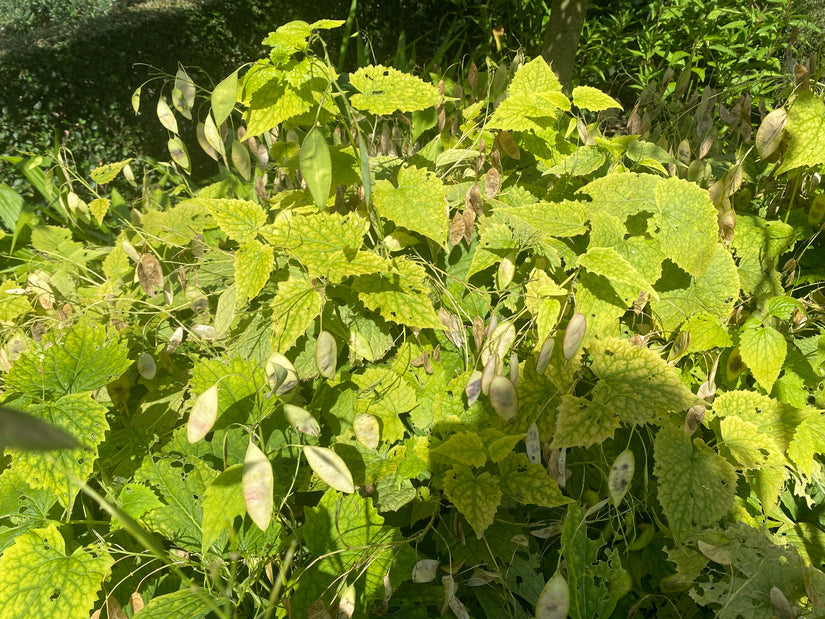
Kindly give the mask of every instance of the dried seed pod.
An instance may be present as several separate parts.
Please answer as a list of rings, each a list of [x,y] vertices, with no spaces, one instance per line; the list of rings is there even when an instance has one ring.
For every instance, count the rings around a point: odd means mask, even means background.
[[[275,352],[270,355],[265,365],[265,373],[269,386],[277,395],[281,395],[293,389],[298,383],[298,379],[297,372],[292,363],[281,353]]]
[[[515,272],[515,262],[517,255],[515,251],[508,253],[501,261],[497,273],[497,279],[496,283],[499,290],[504,290],[509,286],[513,279]]]
[[[770,157],[780,145],[785,133],[785,128],[787,120],[787,113],[784,108],[780,108],[768,114],[762,121],[757,131],[755,143],[760,157],[764,159]]]
[[[485,193],[488,199],[492,199],[498,194],[501,183],[499,171],[493,167],[488,170],[485,176]]]
[[[472,184],[465,195],[465,210],[471,210],[477,216],[483,214],[483,203],[481,193],[477,184]]]
[[[145,352],[141,352],[137,360],[137,370],[141,377],[147,380],[152,380],[156,374],[157,366],[152,356]]]
[[[465,235],[465,221],[461,213],[456,212],[451,224],[449,231],[448,240],[450,246],[453,247],[459,244]]]
[[[412,571],[412,582],[417,583],[421,583],[432,582],[436,577],[439,564],[439,561],[435,559],[423,559],[416,562]]]
[[[492,406],[502,419],[509,422],[515,418],[518,411],[518,397],[516,389],[512,382],[507,378],[503,376],[495,376],[490,384],[489,393],[489,399]]]
[[[354,584],[350,584],[342,593],[340,599],[339,599],[337,619],[351,619],[355,611],[357,592]]]
[[[271,463],[261,449],[250,440],[243,464],[242,483],[242,489],[246,510],[252,520],[262,531],[266,531],[269,525],[273,509],[274,475]]]
[[[152,253],[147,253],[140,256],[140,261],[137,266],[137,274],[139,283],[146,294],[150,297],[154,296],[157,290],[162,290],[164,285],[163,271],[159,260]]]
[[[536,422],[534,422],[529,426],[525,440],[526,453],[529,462],[536,464],[541,464],[541,448],[538,428]]]
[[[560,572],[556,572],[552,578],[548,581],[541,592],[537,602],[535,615],[536,619],[566,619],[568,615],[570,603],[570,596],[568,583]]]
[[[479,316],[475,316],[473,319],[473,323],[472,332],[475,345],[476,349],[480,349],[483,342],[484,332],[484,324],[483,319]]]
[[[204,438],[212,428],[217,418],[219,406],[218,389],[218,384],[215,383],[197,397],[193,405],[187,424],[187,437],[190,444],[194,443]]]
[[[631,450],[625,450],[616,457],[608,475],[608,488],[611,499],[615,507],[618,507],[628,490],[635,472],[635,458]]]
[[[353,421],[353,430],[356,438],[362,445],[368,449],[373,450],[377,448],[380,441],[380,425],[378,419],[373,415],[366,413],[361,413],[356,415]]]
[[[494,353],[488,360],[483,369],[481,377],[481,391],[484,395],[488,395],[491,382],[496,375],[499,362],[498,353]]]
[[[482,371],[474,370],[470,377],[464,391],[467,398],[467,403],[468,407],[472,406],[477,400],[482,390]]]
[[[536,361],[536,372],[540,375],[544,373],[550,361],[555,345],[555,339],[550,335],[543,344]]]
[[[516,388],[518,387],[519,371],[519,359],[517,354],[514,350],[510,356],[510,364],[509,369],[510,379],[513,384]]]
[[[320,426],[318,422],[310,412],[300,406],[284,403],[283,408],[285,417],[290,424],[299,431],[310,436],[317,437],[320,435]]]
[[[575,313],[571,318],[566,329],[563,341],[563,354],[565,359],[569,360],[573,358],[579,350],[582,341],[586,332],[586,320],[584,315],[580,313]]]
[[[353,493],[355,489],[351,473],[342,458],[329,448],[313,446],[303,446],[303,452],[312,470],[321,480],[334,489],[346,493]]]
[[[334,379],[335,375],[337,358],[337,345],[334,337],[328,331],[321,331],[318,336],[316,343],[314,356],[316,366],[321,376],[330,379]]]

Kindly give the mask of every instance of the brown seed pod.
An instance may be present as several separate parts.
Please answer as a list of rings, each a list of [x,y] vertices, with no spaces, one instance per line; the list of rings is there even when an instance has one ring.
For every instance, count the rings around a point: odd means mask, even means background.
[[[489,392],[489,398],[491,405],[501,418],[509,422],[515,418],[518,411],[518,397],[516,389],[512,382],[508,378],[499,375],[494,377],[490,385]]]

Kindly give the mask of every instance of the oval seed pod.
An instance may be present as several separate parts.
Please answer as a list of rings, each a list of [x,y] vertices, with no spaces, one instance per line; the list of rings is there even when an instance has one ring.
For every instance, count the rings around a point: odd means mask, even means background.
[[[512,281],[515,273],[515,268],[516,252],[509,252],[501,261],[497,273],[497,287],[500,291],[506,289]]]
[[[353,429],[356,439],[365,447],[371,450],[377,449],[380,439],[380,425],[378,419],[373,415],[366,413],[359,413],[353,420]]]
[[[218,384],[215,383],[196,398],[191,411],[187,425],[187,437],[190,445],[204,438],[214,425],[218,415]]]
[[[552,578],[548,581],[541,592],[537,602],[535,615],[536,619],[566,619],[568,615],[570,602],[570,597],[568,583],[560,572],[556,572]]]
[[[825,193],[816,196],[810,206],[808,213],[808,223],[813,227],[818,227],[825,216]]]
[[[210,341],[218,338],[218,332],[214,327],[210,325],[199,324],[192,326],[191,331],[198,337],[202,339]]]
[[[416,562],[412,571],[412,583],[421,583],[432,582],[436,578],[439,561],[435,559],[423,559]]]
[[[351,619],[355,611],[356,605],[356,589],[354,584],[350,584],[342,593],[338,605],[338,614],[337,619]]]
[[[555,345],[555,339],[550,335],[543,344],[536,361],[536,372],[540,375],[544,373],[550,361]]]
[[[261,449],[250,440],[244,461],[242,477],[242,487],[245,507],[247,512],[252,520],[262,531],[266,531],[269,525],[273,509],[274,475],[271,463]]]
[[[775,616],[779,619],[794,619],[796,616],[796,612],[787,599],[783,592],[776,586],[772,586],[769,594]]]
[[[484,367],[481,378],[481,390],[484,395],[488,395],[491,382],[496,375],[496,371],[499,361],[498,356],[495,352],[487,361]]]
[[[499,375],[494,377],[490,385],[489,394],[489,399],[492,406],[502,419],[509,422],[515,418],[518,410],[518,397],[516,389],[512,382],[508,378]]]
[[[563,340],[563,352],[565,359],[570,360],[575,356],[579,349],[582,341],[586,332],[586,320],[584,315],[580,313],[574,313],[569,322]]]
[[[510,364],[509,369],[510,379],[513,384],[516,388],[518,387],[519,369],[519,359],[517,354],[514,350],[510,356]]]
[[[337,352],[337,345],[333,335],[326,331],[321,331],[318,336],[316,343],[314,356],[316,366],[321,376],[330,379],[334,379],[336,370]]]
[[[269,386],[274,390],[276,394],[281,395],[289,391],[298,384],[298,376],[293,364],[282,354],[278,352],[274,352],[270,356],[265,365],[265,373]]]
[[[608,488],[610,496],[614,506],[618,507],[628,490],[635,472],[635,458],[631,450],[625,450],[616,457],[608,475]]]
[[[285,417],[292,426],[299,431],[310,436],[317,437],[320,435],[320,426],[318,422],[310,412],[300,406],[284,403],[283,408]]]
[[[526,454],[529,462],[536,464],[541,464],[541,451],[539,433],[537,425],[534,421],[529,427],[525,439]]]
[[[352,476],[343,459],[330,449],[316,446],[303,446],[303,452],[311,468],[319,478],[335,490],[352,494],[355,490]]]
[[[475,370],[471,375],[465,388],[465,394],[467,397],[467,404],[469,408],[476,402],[482,390],[482,371]]]
[[[145,352],[141,352],[137,360],[137,370],[141,377],[147,380],[152,380],[156,374],[157,366],[152,356]]]
[[[121,244],[121,246],[124,251],[131,260],[137,264],[140,263],[141,259],[140,255],[134,247],[129,241],[124,239]]]
[[[481,359],[482,363],[486,364],[490,356],[494,353],[498,354],[500,364],[509,352],[516,338],[516,332],[514,324],[510,321],[506,321],[497,325],[491,332],[486,345],[482,350]]]
[[[784,136],[787,119],[787,111],[783,108],[779,108],[769,113],[762,121],[756,133],[755,142],[760,157],[764,159],[770,157],[779,146]]]

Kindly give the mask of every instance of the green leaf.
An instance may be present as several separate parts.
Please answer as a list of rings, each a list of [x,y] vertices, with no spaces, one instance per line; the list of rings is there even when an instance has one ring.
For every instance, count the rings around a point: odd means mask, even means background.
[[[218,418],[214,429],[222,429],[233,423],[247,424],[258,420],[257,413],[259,406],[256,402],[256,397],[267,383],[262,367],[253,359],[244,359],[234,354],[228,361],[220,358],[211,359],[205,358],[198,360],[193,369],[190,384],[192,395],[201,395],[211,387],[217,385],[218,399]]]
[[[224,79],[216,86],[211,94],[211,100],[212,112],[216,126],[220,126],[230,115],[234,108],[236,101],[238,78],[238,72],[235,71]]]
[[[203,618],[212,609],[208,601],[209,592],[204,589],[187,588],[183,590],[156,596],[136,615],[141,619],[167,619],[171,617]]]
[[[520,504],[531,504],[543,507],[558,507],[573,502],[569,498],[562,495],[556,481],[550,477],[545,467],[540,464],[529,463],[525,453],[512,453],[498,465],[501,478],[501,488],[505,494]]]
[[[190,205],[205,206],[217,223],[221,230],[234,240],[241,244],[254,239],[260,230],[266,223],[266,214],[259,205],[251,201],[247,200],[212,198],[195,198],[183,202],[177,206],[179,207],[183,204]]]
[[[740,332],[740,352],[744,363],[748,366],[759,385],[769,393],[779,375],[787,353],[787,343],[784,336],[773,327],[760,325],[752,326],[746,324]]]
[[[546,271],[539,269],[534,269],[526,283],[524,296],[525,306],[535,319],[537,332],[536,338],[537,342],[542,343],[550,336],[560,316],[561,303],[566,297],[569,291],[561,287],[547,275]]]
[[[489,430],[487,432],[494,432],[495,439],[486,434],[484,436],[491,462],[499,463],[510,455],[518,444],[523,441],[525,437],[523,434],[505,435],[499,431]]]
[[[222,533],[231,530],[235,518],[246,513],[242,488],[243,464],[236,464],[229,467],[217,476],[206,489],[203,501],[202,540],[201,551],[205,553],[219,538]]]
[[[404,165],[398,171],[397,188],[385,180],[378,180],[373,189],[373,198],[376,208],[380,215],[400,226],[421,234],[443,246],[446,239],[449,225],[443,184],[437,176],[425,169]]]
[[[489,128],[521,131],[526,130],[540,130],[551,125],[555,120],[559,110],[570,110],[570,102],[562,93],[561,85],[555,74],[542,57],[540,56],[518,68],[509,87],[507,97],[496,109],[487,126]]]
[[[20,287],[14,280],[8,279],[0,282],[0,320],[5,321],[12,322],[18,317],[32,311],[32,306],[27,296],[28,295],[9,294],[5,292],[14,289],[20,289]]]
[[[217,472],[209,467],[199,458],[187,455],[165,455],[154,454],[146,456],[142,465],[135,474],[135,482],[148,482],[155,489],[164,505],[153,510],[143,517],[143,521],[153,530],[172,540],[181,547],[192,552],[200,552],[202,545],[201,523],[203,519],[203,508],[204,494],[208,486],[217,476]]]
[[[732,508],[736,489],[736,472],[729,462],[717,454],[700,439],[691,440],[682,429],[668,426],[661,429],[657,434],[654,445],[654,473],[658,480],[658,497],[674,533],[680,534],[694,528],[710,524],[720,519]]]
[[[262,41],[262,44],[271,47],[270,56],[273,62],[277,63],[285,61],[296,52],[306,49],[307,45],[307,41],[312,32],[312,28],[306,21],[296,20],[287,23],[277,28],[276,32],[270,32],[266,38]]]
[[[443,443],[434,448],[430,448],[431,455],[450,461],[454,461],[472,467],[481,467],[486,463],[487,458],[481,438],[474,432],[462,431],[454,434]]]
[[[639,290],[644,290],[650,293],[652,297],[658,299],[658,294],[640,273],[622,256],[614,248],[602,247],[589,247],[586,254],[579,256],[577,264],[594,273],[610,280],[627,284]]]
[[[552,174],[562,176],[566,175],[573,176],[586,176],[598,170],[607,160],[607,156],[604,150],[595,146],[586,145],[578,148],[572,153],[563,158],[560,162],[548,168],[544,173],[544,175]]]
[[[422,266],[403,258],[396,258],[391,263],[392,267],[384,274],[358,276],[353,283],[353,287],[358,293],[359,298],[367,308],[380,312],[385,320],[415,328],[429,328],[439,330],[444,329],[433,307],[429,297],[429,288],[426,282],[427,274]]]
[[[475,476],[467,466],[457,466],[446,473],[444,480],[444,490],[447,497],[472,526],[480,540],[484,532],[493,522],[500,503],[502,494],[499,484],[499,478],[487,472]]]
[[[533,204],[511,207],[495,207],[494,213],[506,219],[513,218],[528,226],[540,234],[555,237],[570,237],[584,234],[587,230],[585,226],[585,209],[581,203],[573,201],[566,200],[559,202],[540,202]]]
[[[825,163],[825,103],[810,90],[802,90],[791,103],[785,128],[788,138],[788,147],[783,160],[775,173],[780,174],[792,169],[803,166],[812,167]]]
[[[0,616],[4,619],[18,619],[24,617],[56,617],[75,618],[88,617],[95,602],[102,582],[108,574],[114,560],[102,547],[83,546],[76,548],[71,555],[65,555],[65,542],[55,526],[51,525],[45,528],[31,530],[19,536],[0,558]]]
[[[274,263],[274,251],[272,245],[265,245],[254,239],[243,244],[236,252],[234,261],[235,275],[238,296],[244,301],[248,301],[254,298],[258,294],[269,279]]]
[[[19,217],[23,210],[24,202],[23,198],[20,194],[5,183],[0,183],[0,219],[5,225],[9,231],[15,231]]]
[[[572,102],[577,108],[593,111],[600,111],[612,108],[623,109],[620,103],[605,93],[595,88],[587,86],[576,86],[572,92]]]
[[[359,93],[351,95],[350,102],[354,108],[378,115],[387,115],[399,110],[403,112],[412,112],[425,109],[437,105],[442,99],[438,89],[416,77],[389,67],[371,65],[359,69],[350,75],[350,83]]]
[[[92,399],[89,392],[65,395],[47,404],[26,407],[25,412],[65,430],[79,441],[83,447],[55,452],[40,452],[8,450],[15,454],[14,469],[23,476],[33,488],[47,489],[56,495],[63,506],[70,506],[79,488],[68,479],[67,472],[84,481],[92,474],[99,444],[103,441],[109,426],[106,420],[106,408]]]
[[[810,407],[806,407],[801,410],[801,419],[794,432],[793,437],[788,447],[788,456],[794,463],[802,474],[811,479],[814,471],[814,455],[825,453],[825,412]]]
[[[127,165],[134,159],[130,158],[125,160],[114,163],[99,166],[90,172],[90,179],[99,184],[105,184],[113,181],[126,165]]]
[[[47,394],[56,397],[65,394],[92,391],[105,385],[125,371],[130,364],[125,343],[121,343],[115,333],[107,333],[107,328],[82,318],[65,333],[50,333],[45,335],[38,349],[27,351],[16,361],[6,377],[6,387],[16,389],[39,399]]]
[[[778,457],[781,457],[781,452],[775,442],[771,437],[760,433],[757,425],[734,416],[729,416],[722,419],[720,423],[720,429],[724,446],[736,462],[740,464],[743,469],[759,469]],[[759,436],[759,441],[754,441],[755,436]]]
[[[119,508],[126,514],[135,520],[139,520],[148,512],[163,505],[153,491],[145,485],[131,482],[124,485],[118,495]],[[112,519],[112,526],[119,526],[118,520]]]
[[[319,210],[324,210],[328,203],[332,180],[332,167],[330,150],[323,132],[317,127],[313,127],[306,135],[300,149],[299,157],[301,174]]]
[[[273,350],[283,352],[289,349],[313,322],[320,313],[323,305],[323,297],[320,290],[307,279],[296,277],[291,277],[285,281],[279,282],[276,293],[272,301],[273,317],[272,342]]]
[[[610,405],[605,406],[600,402],[589,401],[584,398],[568,395],[563,395],[557,410],[555,431],[551,447],[555,449],[560,448],[577,446],[588,447],[602,442],[612,437],[621,423]]]

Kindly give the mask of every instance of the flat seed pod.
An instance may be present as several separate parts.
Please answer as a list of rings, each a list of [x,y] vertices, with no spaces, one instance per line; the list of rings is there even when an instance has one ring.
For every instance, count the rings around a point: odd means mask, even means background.
[[[166,347],[166,352],[174,352],[183,341],[184,333],[183,327],[178,327],[173,333],[170,337],[169,341]]]
[[[558,571],[546,584],[541,592],[537,602],[535,615],[536,619],[566,619],[568,615],[570,603],[570,596],[568,584],[564,577]]]
[[[210,325],[199,324],[191,326],[191,331],[198,337],[204,340],[211,341],[217,339],[219,335],[217,331],[214,327]]]
[[[293,364],[282,354],[278,352],[274,352],[270,356],[265,365],[265,374],[267,378],[269,386],[274,390],[276,394],[281,395],[293,389],[298,383],[298,377],[297,372]]]
[[[510,364],[509,368],[510,380],[516,388],[518,387],[519,371],[519,359],[517,354],[514,350],[510,356]]]
[[[473,319],[473,323],[472,330],[473,338],[476,349],[480,349],[483,342],[484,334],[484,324],[483,319],[479,316],[475,316]]]
[[[332,167],[330,150],[325,137],[319,128],[312,128],[305,137],[299,152],[300,171],[318,209],[323,211],[326,207],[332,181]]]
[[[224,79],[216,86],[211,95],[212,112],[217,123],[221,124],[228,118],[235,106],[237,89],[238,75],[237,70]]]
[[[124,251],[131,260],[136,263],[140,263],[141,259],[140,255],[134,247],[129,241],[124,239],[121,244],[121,246]]]
[[[274,476],[271,463],[259,447],[250,441],[244,461],[242,477],[242,487],[245,507],[247,512],[252,520],[262,531],[266,531],[270,523],[273,509]]]
[[[292,426],[299,431],[310,436],[317,437],[320,435],[320,426],[318,422],[311,413],[302,407],[286,403],[283,407],[285,417]]]
[[[436,577],[439,564],[439,561],[435,559],[423,559],[416,562],[412,570],[412,582],[417,583],[424,583],[434,581]]]
[[[497,325],[490,334],[488,341],[481,354],[481,362],[486,365],[489,358],[493,353],[497,353],[500,364],[509,352],[516,338],[516,332],[515,327],[511,321],[506,321]]]
[[[316,366],[321,376],[330,379],[334,379],[336,370],[337,352],[337,345],[333,335],[326,331],[321,331],[318,336],[316,343],[314,355]]]
[[[777,586],[773,586],[770,590],[770,598],[775,616],[779,619],[793,619],[796,617],[796,613],[784,594]]]
[[[579,349],[582,341],[586,332],[586,320],[584,315],[580,313],[575,313],[571,318],[566,329],[563,341],[563,354],[566,360],[570,360],[575,356]]]
[[[356,415],[353,421],[353,429],[356,439],[366,448],[372,450],[376,449],[380,440],[380,425],[378,419],[373,415],[366,413],[361,413]]]
[[[514,419],[518,411],[518,397],[516,389],[512,382],[507,378],[501,375],[493,377],[489,390],[489,399],[492,406],[502,419],[509,422]]]
[[[450,246],[453,247],[459,244],[465,235],[465,222],[462,214],[457,212],[453,219],[449,230],[448,241]]]
[[[520,150],[512,134],[508,131],[502,131],[497,136],[496,140],[501,151],[514,160],[520,160]]]
[[[499,361],[498,356],[495,352],[488,360],[484,367],[481,377],[481,392],[485,395],[489,394],[490,385],[493,379],[496,375],[496,371]]]
[[[208,145],[218,153],[223,156],[225,156],[225,145],[214,119],[208,113],[204,122],[204,137]]]
[[[313,446],[303,446],[303,452],[311,468],[320,479],[334,489],[346,493],[353,493],[355,488],[351,474],[344,461],[335,452],[328,448]]]
[[[555,345],[555,339],[550,335],[543,344],[536,361],[536,372],[540,375],[544,373],[550,361]]]
[[[534,421],[529,427],[525,439],[526,454],[529,462],[536,464],[541,464],[541,450],[539,433],[537,425]]]
[[[343,592],[339,600],[338,609],[338,614],[337,619],[351,619],[355,611],[356,605],[356,596],[357,592],[354,584],[350,584]]]
[[[218,384],[215,383],[196,398],[191,411],[187,425],[187,437],[190,445],[204,438],[214,425],[218,415]]]
[[[471,375],[465,388],[465,394],[467,397],[467,403],[468,407],[472,406],[477,400],[482,390],[482,371],[475,370]]]
[[[251,159],[248,150],[238,140],[233,140],[231,147],[231,158],[233,165],[245,180],[249,181],[251,178]]]
[[[163,126],[168,130],[175,134],[178,134],[178,126],[174,114],[163,96],[161,96],[158,101],[157,108],[157,116]]]
[[[168,140],[167,147],[171,157],[175,163],[181,167],[184,171],[189,172],[191,171],[191,163],[186,146],[182,140],[177,135]]]
[[[205,124],[201,122],[196,125],[196,136],[198,143],[203,151],[211,158],[216,161],[219,161],[219,157],[217,152],[208,142],[205,135]]]
[[[631,450],[625,450],[616,457],[608,475],[608,488],[610,496],[614,506],[618,507],[628,490],[635,472],[635,458]]]
[[[516,252],[511,252],[501,260],[497,273],[497,286],[499,290],[504,290],[509,286],[513,279],[515,272],[515,268]]]
[[[761,158],[767,158],[771,156],[779,146],[784,135],[785,127],[787,120],[787,113],[784,108],[780,108],[768,114],[762,121],[757,131],[755,141],[757,149]]]
[[[485,175],[485,193],[488,199],[494,198],[499,192],[501,182],[500,179],[500,174],[496,168],[490,168]]]
[[[137,370],[141,377],[147,380],[153,379],[156,374],[157,366],[152,356],[145,352],[141,352],[137,360]]]
[[[465,195],[465,209],[470,209],[477,215],[481,215],[483,212],[483,203],[481,193],[478,185],[475,184],[470,187]]]
[[[146,294],[151,297],[155,295],[156,291],[162,290],[164,283],[163,273],[161,265],[157,257],[150,253],[146,253],[141,256],[137,268],[137,274],[139,283]]]

